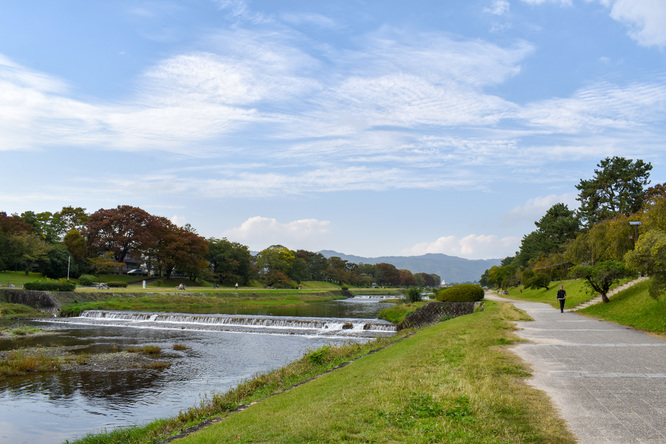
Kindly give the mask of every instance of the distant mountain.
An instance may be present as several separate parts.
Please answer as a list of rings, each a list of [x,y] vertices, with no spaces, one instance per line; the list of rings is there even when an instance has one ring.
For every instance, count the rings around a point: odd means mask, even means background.
[[[327,258],[335,256],[352,263],[363,264],[389,263],[400,269],[405,269],[415,273],[423,272],[437,274],[448,283],[465,282],[474,282],[478,281],[486,270],[496,265],[500,265],[501,259],[471,260],[443,254],[427,254],[420,256],[390,256],[370,258],[344,254],[329,250],[323,250],[319,252]]]

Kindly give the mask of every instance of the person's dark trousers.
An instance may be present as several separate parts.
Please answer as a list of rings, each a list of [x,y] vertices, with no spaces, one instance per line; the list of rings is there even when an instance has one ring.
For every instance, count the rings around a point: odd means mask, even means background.
[[[562,314],[563,312],[564,307],[565,303],[565,299],[559,299],[560,307]]]

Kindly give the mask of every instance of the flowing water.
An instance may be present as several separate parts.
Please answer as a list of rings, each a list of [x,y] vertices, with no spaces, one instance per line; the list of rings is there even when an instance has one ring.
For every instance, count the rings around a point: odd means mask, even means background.
[[[162,348],[162,358],[172,362],[171,368],[157,370],[62,372],[46,375],[10,378],[0,382],[0,443],[58,443],[100,430],[145,423],[157,418],[168,417],[195,405],[211,393],[224,392],[244,380],[284,365],[321,346],[349,341],[365,341],[372,337],[394,333],[394,327],[376,319],[377,312],[387,305],[377,303],[378,298],[361,298],[322,304],[313,304],[307,318],[296,316],[293,311],[287,316],[278,316],[272,311],[267,314],[247,314],[207,315],[90,311],[77,318],[60,318],[39,323],[42,328],[55,330],[55,335],[22,339],[25,345],[66,345],[86,353],[106,352],[131,346],[156,345]],[[0,339],[0,350],[13,347],[12,341]],[[175,343],[187,345],[186,350],[174,350]]]

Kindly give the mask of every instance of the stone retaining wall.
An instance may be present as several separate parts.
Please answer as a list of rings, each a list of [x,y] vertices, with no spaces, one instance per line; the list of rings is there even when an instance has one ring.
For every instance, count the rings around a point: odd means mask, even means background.
[[[6,302],[26,305],[37,309],[41,311],[49,312],[55,316],[59,315],[60,311],[60,303],[52,296],[51,292],[19,289],[0,289],[0,300]]]
[[[483,302],[430,302],[405,318],[397,327],[398,330],[414,327],[420,327],[433,324],[439,322],[442,318],[449,317],[456,317],[474,313],[478,307],[482,306]]]

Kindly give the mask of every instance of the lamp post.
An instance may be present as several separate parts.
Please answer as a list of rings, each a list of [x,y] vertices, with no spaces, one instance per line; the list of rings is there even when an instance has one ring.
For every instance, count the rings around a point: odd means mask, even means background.
[[[642,222],[640,221],[630,221],[629,224],[633,226],[635,231],[633,239],[634,243],[634,248],[635,248],[638,235],[637,231],[638,227],[638,226],[642,225]]]

